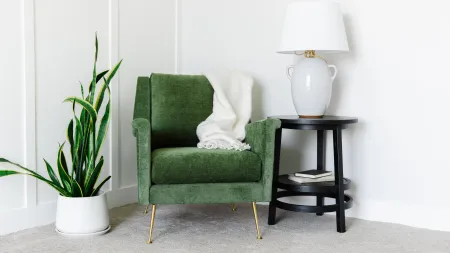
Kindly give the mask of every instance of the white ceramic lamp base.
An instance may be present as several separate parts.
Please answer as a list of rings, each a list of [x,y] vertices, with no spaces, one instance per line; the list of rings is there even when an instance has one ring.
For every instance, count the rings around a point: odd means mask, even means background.
[[[287,75],[291,82],[291,88],[293,101],[296,111],[300,117],[309,117],[307,118],[321,117],[325,114],[331,99],[332,89],[332,84],[337,74],[337,68],[333,65],[328,65],[323,59],[316,57],[301,57],[296,65],[289,66],[287,69]],[[330,68],[335,69],[332,76],[330,72]]]

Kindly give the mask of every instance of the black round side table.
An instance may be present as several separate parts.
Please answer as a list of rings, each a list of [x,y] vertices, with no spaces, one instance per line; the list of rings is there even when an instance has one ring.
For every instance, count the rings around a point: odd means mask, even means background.
[[[275,148],[274,171],[272,193],[272,198],[269,209],[268,224],[275,225],[276,208],[292,211],[314,213],[321,215],[326,212],[336,212],[337,231],[343,234],[346,230],[345,221],[345,210],[352,206],[353,200],[351,196],[344,194],[344,191],[350,188],[351,181],[343,176],[342,134],[342,129],[346,129],[349,124],[357,123],[358,119],[353,117],[325,116],[321,118],[300,118],[296,115],[291,115],[287,116],[272,116],[268,118],[278,118],[281,122],[281,128],[277,130],[275,140]],[[335,182],[302,183],[302,184],[289,180],[288,175],[279,175],[279,166],[281,143],[282,128],[286,129],[305,130],[317,130],[317,170],[325,170],[326,154],[326,130],[333,130],[334,168]],[[277,199],[289,196],[317,196],[316,206],[297,205],[283,202]],[[334,205],[324,205],[324,197],[333,198],[337,201]],[[277,190],[282,188],[282,192]]]

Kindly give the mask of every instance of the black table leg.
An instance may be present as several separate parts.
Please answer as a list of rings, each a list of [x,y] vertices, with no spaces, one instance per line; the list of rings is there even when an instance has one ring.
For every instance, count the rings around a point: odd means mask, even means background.
[[[279,173],[280,152],[281,148],[281,141],[282,129],[280,128],[276,130],[275,137],[274,163],[273,170],[272,196],[271,201],[269,206],[268,225],[274,225],[275,223],[276,213],[276,209],[275,202],[277,199],[277,193],[278,191],[277,184]]]
[[[338,209],[336,213],[337,232],[343,233],[346,232],[345,217],[344,198],[343,175],[343,166],[342,143],[342,133],[341,128],[336,128],[338,129],[333,130],[334,157],[334,162],[336,193],[336,204],[338,205]]]
[[[318,130],[317,133],[317,170],[321,170],[322,171],[326,170],[326,131],[324,130]],[[324,199],[322,196],[318,196],[316,201],[316,205],[319,206],[323,206],[324,204]],[[322,213],[315,213],[319,216],[321,216],[324,214]]]

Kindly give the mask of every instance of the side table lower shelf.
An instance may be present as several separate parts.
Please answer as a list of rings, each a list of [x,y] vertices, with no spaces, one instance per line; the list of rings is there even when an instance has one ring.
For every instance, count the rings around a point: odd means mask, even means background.
[[[317,213],[336,212],[339,208],[338,204],[319,206],[312,206],[300,205],[292,204],[280,201],[281,200],[276,200],[274,205],[278,208],[290,211],[300,212],[313,213]],[[304,193],[298,193],[286,191],[282,191],[277,193],[277,198],[292,196],[312,196],[319,197],[332,198],[336,199],[336,195],[330,194],[326,194]],[[344,195],[344,209],[348,209],[352,207],[353,203],[353,198],[348,195]]]
[[[270,206],[271,209],[278,208],[289,211],[313,213],[320,215],[327,212],[338,212],[342,204],[343,210],[351,208],[353,204],[353,199],[351,196],[344,194],[343,201],[338,201],[338,186],[333,182],[325,182],[303,183],[301,184],[291,180],[289,180],[288,175],[279,175],[277,182],[277,188],[283,190],[277,192],[275,200],[271,201]],[[291,196],[311,196],[319,198],[317,199],[330,198],[336,199],[336,204],[324,205],[325,204],[313,206],[290,204],[277,199]],[[344,191],[350,189],[351,180],[344,178],[341,186]],[[269,225],[275,224],[275,215],[273,214],[271,219],[269,213]],[[345,232],[345,226],[343,230],[338,228],[338,232]],[[323,200],[319,202],[323,204]]]

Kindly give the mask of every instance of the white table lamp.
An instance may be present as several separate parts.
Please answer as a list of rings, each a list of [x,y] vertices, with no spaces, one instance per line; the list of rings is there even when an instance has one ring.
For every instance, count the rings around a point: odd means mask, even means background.
[[[300,117],[322,117],[325,113],[331,99],[332,85],[337,73],[337,68],[333,65],[328,65],[326,61],[317,54],[330,53],[347,52],[349,51],[343,19],[339,4],[334,2],[318,0],[310,1],[301,1],[290,4],[287,9],[281,43],[278,53],[302,55],[296,64],[288,67],[287,74],[291,81],[293,102],[297,112]],[[333,73],[330,72],[330,67],[334,69]]]

